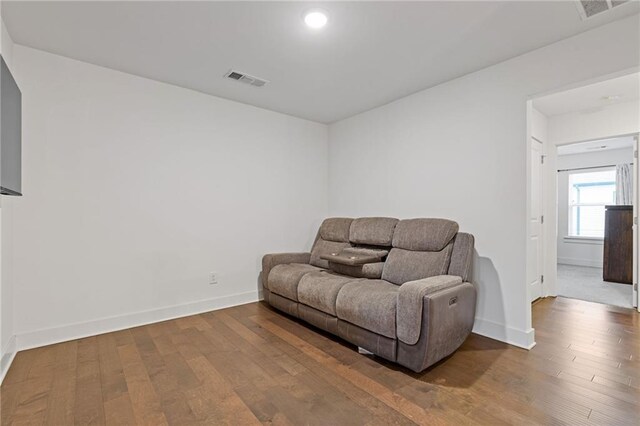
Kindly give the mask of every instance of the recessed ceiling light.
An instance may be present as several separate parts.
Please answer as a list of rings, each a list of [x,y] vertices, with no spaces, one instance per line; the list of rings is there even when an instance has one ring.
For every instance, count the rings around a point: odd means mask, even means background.
[[[603,96],[603,98],[601,99],[608,101],[613,101],[618,100],[622,97],[619,95],[610,95],[608,96]]]
[[[327,24],[328,20],[328,16],[327,12],[321,9],[312,9],[305,12],[304,17],[304,21],[307,26],[314,29],[318,29],[322,28]]]

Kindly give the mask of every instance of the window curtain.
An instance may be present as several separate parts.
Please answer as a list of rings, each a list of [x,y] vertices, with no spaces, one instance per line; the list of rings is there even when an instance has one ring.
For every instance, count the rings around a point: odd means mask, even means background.
[[[633,203],[632,196],[632,176],[633,170],[632,164],[621,164],[616,166],[616,205],[630,205]]]

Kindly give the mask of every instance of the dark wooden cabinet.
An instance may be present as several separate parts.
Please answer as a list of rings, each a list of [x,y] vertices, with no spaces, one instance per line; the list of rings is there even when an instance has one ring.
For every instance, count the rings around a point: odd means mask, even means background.
[[[606,206],[605,221],[604,251],[603,268],[603,277],[604,281],[632,284],[632,271],[633,261],[632,257],[633,245],[633,207],[625,205],[617,205],[613,206]]]

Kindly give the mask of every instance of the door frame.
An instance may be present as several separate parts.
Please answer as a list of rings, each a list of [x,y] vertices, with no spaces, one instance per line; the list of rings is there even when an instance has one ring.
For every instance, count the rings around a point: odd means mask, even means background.
[[[545,202],[545,221],[543,225],[544,239],[546,243],[543,247],[543,268],[545,279],[542,285],[543,297],[557,295],[556,283],[557,275],[557,171],[556,165],[557,151],[557,145],[543,141],[543,151],[545,155],[545,164],[543,170],[543,195]],[[630,74],[640,72],[640,67],[636,66],[588,79],[578,81],[548,90],[530,94],[526,99],[525,110],[526,129],[525,146],[526,200],[524,220],[526,225],[525,242],[525,268],[527,269],[529,250],[528,242],[529,234],[529,214],[531,199],[531,175],[530,164],[533,110],[533,100],[552,94],[570,90]],[[523,282],[525,303],[526,329],[532,331],[531,347],[535,346],[534,330],[532,326],[532,315],[528,281],[528,273],[526,269]],[[634,269],[637,278],[640,278],[640,260],[637,254],[634,258]],[[640,162],[634,174],[640,182]],[[636,204],[640,203],[640,183],[635,192],[639,198]],[[634,235],[640,242],[640,229]],[[549,174],[549,169],[555,170],[554,176]],[[638,312],[640,312],[640,303],[638,303]],[[636,214],[633,220],[637,220]]]
[[[539,137],[534,136],[533,119],[534,113],[533,102],[534,98],[530,98],[526,103],[527,118],[526,133],[526,203],[525,211],[526,217],[526,243],[525,247],[526,253],[525,263],[526,267],[525,275],[526,289],[525,293],[529,322],[531,328],[531,301],[530,287],[528,279],[530,275],[529,264],[529,240],[531,232],[530,216],[532,195],[532,176],[531,161],[532,143],[534,139],[542,145],[543,161],[541,165],[541,206],[544,219],[540,225],[540,237],[541,241],[540,254],[542,260],[541,273],[544,277],[541,283],[541,298],[555,295],[555,268],[549,268],[550,256],[556,259],[556,246],[549,247],[555,233],[555,227],[550,227],[549,223],[555,216],[550,210],[551,205],[555,210],[556,202],[550,202],[548,188],[550,186],[548,170],[555,166],[555,147],[551,147],[546,134]]]
[[[532,194],[532,172],[531,168],[532,142],[534,134],[533,123],[534,110],[533,105],[533,96],[526,101],[526,124],[525,163],[526,184],[525,193],[525,211],[523,217],[525,221],[525,268],[524,291],[522,296],[525,300],[525,329],[530,331],[531,340],[528,345],[529,349],[535,346],[535,332],[532,326],[531,293],[530,284],[528,278],[531,274],[529,265],[530,251],[529,239],[531,234],[531,228],[530,217]],[[541,166],[542,184],[541,191],[542,205],[546,206],[546,173],[545,171],[548,167],[546,159]],[[546,276],[547,261],[546,248],[546,244],[541,244],[540,251],[540,255],[543,259],[542,264],[542,274]],[[543,159],[547,157],[548,144],[546,136],[535,139],[542,143],[542,149]],[[545,242],[548,237],[547,228],[548,228],[546,219],[540,226],[540,232]],[[542,298],[547,297],[546,284],[546,279],[541,283],[542,291]],[[543,206],[545,216],[547,212]]]
[[[543,242],[543,246],[545,265],[543,269],[552,279],[543,281],[543,297],[551,296],[555,297],[557,293],[556,285],[557,265],[557,235],[558,231],[557,202],[558,193],[557,182],[557,167],[555,167],[558,147],[604,139],[623,137],[634,137],[634,150],[633,196],[633,212],[634,222],[633,237],[634,241],[633,264],[633,295],[632,306],[640,313],[640,299],[637,291],[640,274],[640,261],[638,245],[640,241],[640,229],[638,216],[640,209],[640,170],[638,158],[638,148],[640,133],[625,133],[603,136],[597,138],[565,142],[556,145],[548,143],[545,151],[547,168],[546,177],[543,181],[543,191],[546,200],[555,199],[557,203],[553,203],[553,213],[548,205],[544,208],[545,220],[543,224],[545,238]],[[556,270],[556,274],[550,274],[551,270]]]

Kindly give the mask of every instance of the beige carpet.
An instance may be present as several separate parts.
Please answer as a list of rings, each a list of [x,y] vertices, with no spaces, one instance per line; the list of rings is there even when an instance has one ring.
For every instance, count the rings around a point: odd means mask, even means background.
[[[630,308],[632,307],[632,285],[606,282],[602,280],[602,268],[597,268],[558,264],[558,272],[557,291],[558,295],[571,298],[589,301]]]

